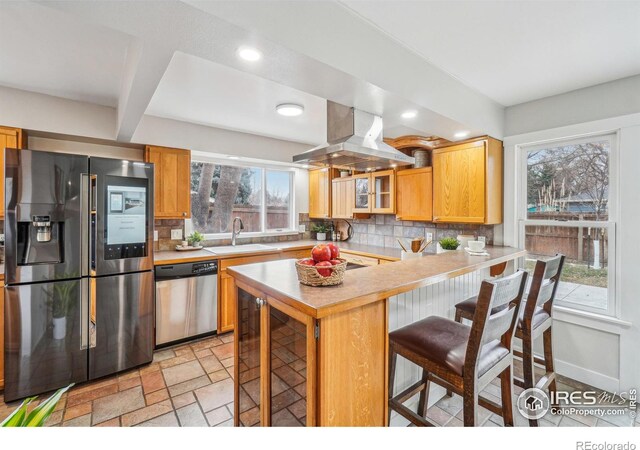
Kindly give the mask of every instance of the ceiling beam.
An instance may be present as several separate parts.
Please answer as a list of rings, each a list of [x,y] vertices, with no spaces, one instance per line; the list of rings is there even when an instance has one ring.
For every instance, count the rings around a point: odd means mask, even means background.
[[[173,52],[166,49],[158,48],[143,44],[141,40],[136,38],[129,46],[125,63],[122,84],[118,101],[116,132],[116,141],[130,142],[162,78],[171,59]]]

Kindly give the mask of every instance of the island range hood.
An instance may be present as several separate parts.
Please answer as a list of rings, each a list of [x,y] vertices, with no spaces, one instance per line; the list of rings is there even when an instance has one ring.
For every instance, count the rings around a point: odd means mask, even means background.
[[[381,117],[327,100],[327,143],[297,155],[293,156],[293,162],[322,167],[327,166],[343,166],[362,171],[373,170],[410,165],[414,164],[414,158],[403,153],[383,142],[383,122]]]

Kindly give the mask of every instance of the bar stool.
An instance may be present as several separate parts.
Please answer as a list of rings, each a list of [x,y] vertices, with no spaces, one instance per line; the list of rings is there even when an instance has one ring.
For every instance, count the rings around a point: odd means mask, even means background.
[[[513,350],[513,355],[523,359],[523,380],[514,376],[514,384],[525,389],[534,387],[551,392],[556,392],[556,378],[552,350],[552,306],[562,272],[565,256],[558,253],[554,258],[544,261],[538,260],[535,267],[530,290],[524,305],[521,309],[520,319],[516,328],[515,336],[522,340],[522,352]],[[474,320],[475,311],[479,305],[477,297],[472,297],[457,304],[455,318],[456,322],[462,323],[462,319]],[[541,336],[543,337],[544,359],[533,355],[533,342]],[[544,366],[546,372],[539,381],[535,383],[534,362]],[[539,426],[537,420],[528,420],[531,427]]]
[[[502,416],[506,426],[513,426],[513,415],[511,390],[512,362],[511,346],[527,275],[523,270],[497,281],[484,281],[480,289],[474,321],[471,326],[465,325],[443,317],[431,316],[389,333],[389,417],[393,409],[414,424],[420,426],[435,426],[426,418],[430,382],[434,382],[462,396],[463,402],[464,427],[477,425],[477,408],[478,404]],[[393,392],[397,354],[423,368],[422,379],[393,398]],[[480,396],[480,392],[498,375],[501,381],[502,406]],[[417,414],[402,403],[420,392]]]

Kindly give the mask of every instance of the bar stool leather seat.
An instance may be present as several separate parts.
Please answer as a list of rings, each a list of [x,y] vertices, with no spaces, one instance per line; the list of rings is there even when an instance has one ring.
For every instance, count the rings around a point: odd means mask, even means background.
[[[439,316],[431,316],[390,333],[389,339],[395,343],[439,365],[452,371],[462,377],[465,358],[471,327],[467,325],[461,324]],[[478,376],[481,376],[501,360],[509,355],[510,351],[497,339],[483,345],[478,361]]]

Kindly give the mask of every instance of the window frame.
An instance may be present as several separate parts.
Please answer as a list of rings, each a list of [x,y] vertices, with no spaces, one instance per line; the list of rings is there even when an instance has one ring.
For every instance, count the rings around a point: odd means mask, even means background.
[[[532,143],[517,145],[517,186],[518,194],[516,200],[516,227],[519,247],[525,248],[525,232],[526,226],[550,226],[576,228],[580,227],[603,228],[607,230],[608,245],[607,262],[608,277],[607,282],[607,309],[597,308],[557,299],[553,304],[567,310],[580,311],[608,317],[620,317],[620,306],[617,300],[619,296],[617,290],[619,283],[617,269],[619,253],[617,249],[616,230],[618,215],[618,142],[619,138],[617,130],[592,133],[553,139]],[[530,152],[549,148],[554,146],[582,144],[602,140],[609,140],[609,173],[608,208],[608,220],[604,221],[579,220],[565,221],[554,219],[527,219],[528,211],[527,187],[528,183],[528,156]],[[524,267],[524,257],[519,262],[519,267]]]
[[[256,169],[260,169],[261,177],[260,183],[262,194],[260,208],[260,215],[261,231],[253,232],[242,232],[241,237],[264,237],[273,236],[298,235],[298,220],[296,213],[295,182],[296,172],[296,168],[286,165],[269,164],[248,160],[230,160],[227,158],[218,158],[194,152],[192,152],[191,163],[196,162],[219,165]],[[289,213],[289,228],[280,230],[267,230],[266,227],[267,220],[266,216],[267,210],[266,197],[267,171],[275,171],[289,173],[290,204]],[[232,235],[231,231],[224,233],[202,233],[206,240],[211,240],[230,239]],[[185,219],[185,235],[192,233],[195,229],[191,219]]]

